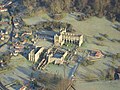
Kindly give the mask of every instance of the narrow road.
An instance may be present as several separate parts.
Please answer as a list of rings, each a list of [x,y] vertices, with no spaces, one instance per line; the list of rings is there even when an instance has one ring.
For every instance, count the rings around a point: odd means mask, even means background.
[[[70,90],[71,87],[73,90],[76,90],[74,86],[73,85],[73,80],[74,82],[73,77],[74,76],[76,71],[77,71],[77,69],[79,66],[82,59],[83,58],[79,56],[79,57],[76,63],[72,69],[71,70],[69,74],[68,79],[72,81],[68,84],[68,87],[64,90]]]
[[[13,32],[15,27],[14,24],[14,20],[11,12],[9,6],[8,8],[8,12],[11,18],[11,22],[10,20],[11,26],[11,30],[10,37],[7,42],[4,43],[0,45],[0,48],[6,44],[10,41],[12,42]]]
[[[83,58],[79,56],[79,57],[76,64],[74,66],[71,70],[70,74],[69,72],[69,77],[67,77],[71,80],[75,73],[80,64],[80,62],[82,59]]]
[[[12,15],[9,8],[8,7],[8,12],[11,18],[11,30],[10,37],[8,41],[11,41],[12,43],[13,32],[15,27],[14,24],[13,16]]]

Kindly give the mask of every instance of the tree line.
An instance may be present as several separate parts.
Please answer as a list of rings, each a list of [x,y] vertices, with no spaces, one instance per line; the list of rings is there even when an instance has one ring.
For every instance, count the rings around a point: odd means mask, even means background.
[[[58,14],[64,12],[81,12],[87,14],[91,14],[91,13],[96,16],[100,17],[105,16],[109,19],[111,20],[115,20],[120,21],[120,0],[21,0],[24,6],[31,10],[36,9],[39,7],[41,8],[45,8],[47,12],[52,13]]]

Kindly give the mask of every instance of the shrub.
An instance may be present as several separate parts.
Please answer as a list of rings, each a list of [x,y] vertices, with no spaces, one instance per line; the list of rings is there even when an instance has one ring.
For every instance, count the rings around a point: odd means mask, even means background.
[[[107,38],[108,38],[108,35],[107,34],[103,34],[104,37]]]
[[[105,40],[101,37],[96,37],[97,40],[101,41]]]
[[[116,57],[119,58],[120,58],[120,53],[117,53]]]
[[[89,60],[83,60],[85,61],[81,62],[81,65],[86,66],[95,64],[94,63],[94,62]]]
[[[116,53],[118,54],[113,54],[112,57],[114,59],[119,59],[120,57],[120,53]]]
[[[53,19],[58,20],[62,19],[64,17],[63,14],[50,14],[49,16]]]
[[[118,43],[120,43],[120,40],[117,40]]]

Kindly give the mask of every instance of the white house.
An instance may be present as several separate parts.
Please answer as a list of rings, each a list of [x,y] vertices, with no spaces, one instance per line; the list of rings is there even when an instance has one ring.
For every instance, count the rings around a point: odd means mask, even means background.
[[[9,10],[6,8],[0,8],[0,12],[5,12]]]

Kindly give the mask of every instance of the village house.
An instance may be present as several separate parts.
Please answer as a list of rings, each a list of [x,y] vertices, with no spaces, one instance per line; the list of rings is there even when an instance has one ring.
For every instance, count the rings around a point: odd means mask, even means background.
[[[0,8],[0,12],[5,12],[9,10],[6,8]]]
[[[13,43],[12,42],[11,51],[11,55],[17,56],[18,54],[24,51],[24,46],[21,44],[17,42]]]
[[[28,88],[26,86],[22,86],[19,90],[26,90]]]
[[[0,36],[2,41],[6,40],[4,39],[7,38],[10,36],[8,34],[10,33],[6,30],[2,29],[0,31]]]
[[[1,35],[8,35],[8,31],[4,29],[1,29],[0,32]]]
[[[17,32],[15,35],[15,38],[18,38],[19,34]]]
[[[1,8],[5,7],[6,6],[1,4],[0,7]]]
[[[23,51],[24,47],[23,45],[18,45],[14,47],[16,50],[16,51],[21,52]]]
[[[14,26],[18,26],[20,24],[18,22],[14,22]]]
[[[4,41],[5,40],[5,36],[3,35],[2,34],[1,40]]]
[[[32,35],[32,31],[28,32],[24,32],[21,36],[28,35]]]
[[[23,44],[27,43],[27,40],[25,40],[21,43]]]
[[[0,20],[0,25],[5,26],[3,27],[8,27],[9,26],[9,22],[10,22],[9,16],[4,16],[6,17],[1,17]]]
[[[12,1],[7,2],[6,4],[2,4],[1,3],[0,8],[6,7],[4,6],[8,6],[12,4]]]
[[[0,60],[0,67],[4,67],[4,63],[3,60]]]
[[[6,7],[7,6],[12,4],[12,1],[8,1],[10,2],[6,3]]]
[[[96,61],[93,59],[98,59],[103,57],[104,56],[102,52],[99,50],[88,50],[88,54],[87,59],[89,60]]]
[[[2,22],[4,21],[1,22],[0,20],[0,25],[6,25],[10,23],[6,21]]]

